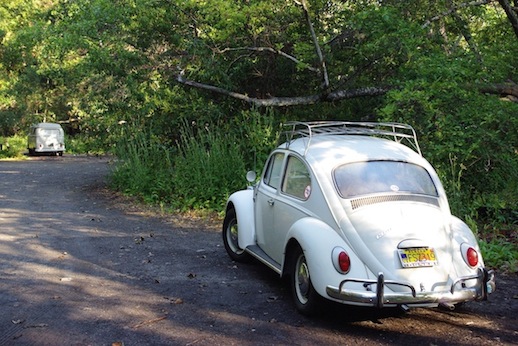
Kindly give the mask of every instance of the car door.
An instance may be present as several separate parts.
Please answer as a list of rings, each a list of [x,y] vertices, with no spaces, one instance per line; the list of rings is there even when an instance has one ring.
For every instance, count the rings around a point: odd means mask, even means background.
[[[295,221],[308,215],[305,205],[311,194],[311,179],[309,171],[302,160],[290,154],[287,159],[283,159],[281,180],[278,185],[275,195],[271,195],[266,202],[268,205],[268,219],[262,222],[270,222],[272,227],[262,227],[261,242],[260,246],[263,250],[267,254],[278,263],[282,263],[282,258],[284,254],[284,249],[287,233]],[[267,197],[264,193],[262,197]]]
[[[266,240],[267,236],[266,235],[273,231],[275,223],[274,218],[275,203],[278,197],[282,177],[285,155],[283,152],[276,152],[271,155],[269,159],[261,181],[258,187],[256,196],[255,197],[255,212],[257,243],[260,248],[271,257],[272,253],[268,250],[269,248]]]

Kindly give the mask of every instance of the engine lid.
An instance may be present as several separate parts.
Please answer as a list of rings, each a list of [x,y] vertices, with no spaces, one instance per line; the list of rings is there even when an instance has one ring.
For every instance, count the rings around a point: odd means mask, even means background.
[[[362,244],[352,244],[355,249],[363,249],[357,254],[373,274],[383,272],[386,278],[392,280],[410,282],[417,290],[426,291],[431,291],[448,287],[452,266],[452,244],[448,225],[444,220],[443,212],[438,207],[423,203],[397,201],[370,205],[359,208],[349,213],[349,218],[353,229],[344,231],[351,243],[360,242]]]

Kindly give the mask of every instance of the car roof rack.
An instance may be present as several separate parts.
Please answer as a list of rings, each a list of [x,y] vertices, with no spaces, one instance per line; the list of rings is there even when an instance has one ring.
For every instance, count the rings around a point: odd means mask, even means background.
[[[400,123],[384,122],[356,122],[334,121],[321,121],[305,122],[293,121],[282,124],[285,129],[280,136],[285,135],[287,148],[289,148],[291,142],[298,138],[307,138],[305,154],[310,146],[313,136],[334,135],[351,135],[374,136],[389,139],[405,145],[422,156],[415,131],[412,126]]]

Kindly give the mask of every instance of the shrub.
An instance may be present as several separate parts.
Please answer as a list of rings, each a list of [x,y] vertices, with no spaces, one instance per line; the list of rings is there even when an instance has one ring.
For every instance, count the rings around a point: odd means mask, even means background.
[[[0,137],[0,158],[20,158],[24,157],[24,154],[27,150],[27,137],[19,135],[8,137]]]
[[[119,142],[115,149],[115,153],[120,160],[110,177],[111,186],[127,194],[137,196],[149,203],[167,203],[171,202],[173,194],[173,164],[171,158],[171,150],[161,145],[152,135],[137,131],[132,132],[128,132],[126,137]]]
[[[201,129],[186,126],[183,129],[178,145],[179,154],[175,160],[174,182],[175,188],[175,199],[174,204],[182,209],[194,208],[201,209],[223,210],[226,200],[231,193],[246,186],[246,171],[238,140],[240,138],[224,134],[211,129],[207,126]]]

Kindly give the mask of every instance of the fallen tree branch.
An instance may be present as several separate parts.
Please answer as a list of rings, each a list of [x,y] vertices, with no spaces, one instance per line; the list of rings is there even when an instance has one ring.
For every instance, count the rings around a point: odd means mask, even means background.
[[[266,99],[262,99],[251,97],[245,94],[234,92],[218,87],[185,79],[180,73],[177,77],[177,82],[178,82],[184,85],[208,91],[227,96],[261,107],[279,107],[301,105],[308,105],[320,102],[330,102],[359,97],[372,96],[377,96],[385,94],[391,88],[383,87],[369,87],[347,90],[339,90],[325,94],[317,94],[304,96],[290,97],[273,97]]]
[[[298,5],[302,6],[307,23],[315,48],[319,63],[319,68],[313,68],[290,55],[279,50],[267,47],[249,47],[227,48],[220,50],[216,50],[217,53],[224,53],[230,51],[237,51],[244,50],[256,52],[270,52],[286,58],[298,64],[303,64],[307,69],[319,73],[323,79],[322,92],[318,94],[290,97],[272,97],[263,99],[252,97],[246,94],[235,92],[219,87],[190,80],[184,78],[184,71],[181,69],[176,78],[178,83],[191,87],[234,98],[254,105],[260,107],[280,107],[302,105],[309,105],[321,102],[332,102],[352,98],[371,96],[377,96],[385,94],[390,88],[384,87],[368,87],[355,89],[330,91],[330,84],[325,60],[316,35],[309,13],[308,5],[306,0],[294,0]]]
[[[484,93],[500,95],[500,96],[508,99],[514,102],[518,102],[518,84],[512,83],[504,83],[500,84],[496,84],[480,88],[480,92]]]

